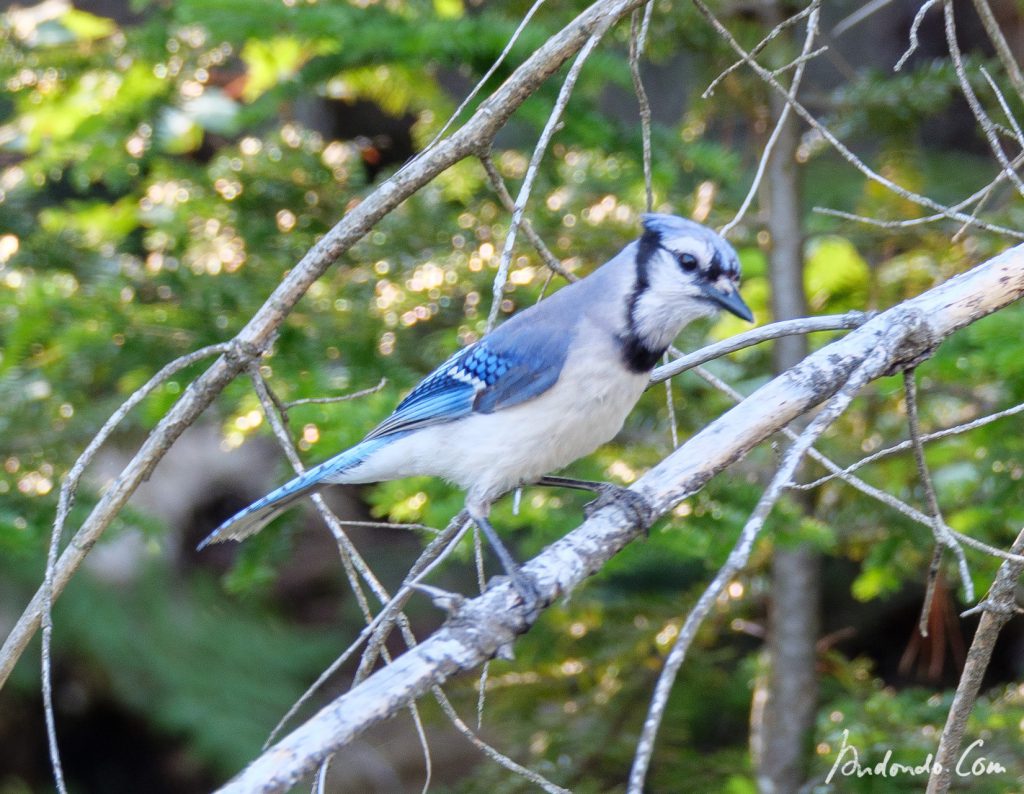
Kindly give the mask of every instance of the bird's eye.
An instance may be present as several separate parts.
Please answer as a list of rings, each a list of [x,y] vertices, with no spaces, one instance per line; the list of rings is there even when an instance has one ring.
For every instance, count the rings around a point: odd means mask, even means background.
[[[689,272],[694,270],[697,268],[698,264],[697,258],[693,254],[687,253],[678,254],[678,261],[683,270]]]

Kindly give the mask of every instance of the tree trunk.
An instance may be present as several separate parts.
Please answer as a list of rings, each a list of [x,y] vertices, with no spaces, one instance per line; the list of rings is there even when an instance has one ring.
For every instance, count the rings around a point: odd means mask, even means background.
[[[752,745],[759,789],[763,792],[789,792],[798,790],[803,782],[814,721],[817,692],[815,667],[816,645],[819,628],[820,556],[811,546],[803,545],[777,549],[773,557],[771,575],[772,582],[767,647],[768,667],[764,691],[757,694],[753,720]],[[775,321],[806,316],[806,303],[803,284],[803,242],[799,180],[796,152],[799,141],[799,124],[794,114],[785,121],[766,170],[764,193],[771,243],[769,260],[772,310]],[[773,349],[774,372],[782,373],[799,363],[807,354],[807,336],[792,336],[776,340]],[[770,103],[773,128],[786,104],[774,94]]]

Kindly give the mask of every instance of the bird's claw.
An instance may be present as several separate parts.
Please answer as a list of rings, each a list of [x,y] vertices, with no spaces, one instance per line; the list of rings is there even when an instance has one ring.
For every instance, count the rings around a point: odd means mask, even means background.
[[[603,483],[597,492],[598,497],[584,506],[584,515],[589,519],[598,511],[610,505],[616,505],[624,512],[632,525],[643,529],[648,536],[650,526],[653,521],[653,509],[645,497],[639,493],[630,489],[610,483]]]

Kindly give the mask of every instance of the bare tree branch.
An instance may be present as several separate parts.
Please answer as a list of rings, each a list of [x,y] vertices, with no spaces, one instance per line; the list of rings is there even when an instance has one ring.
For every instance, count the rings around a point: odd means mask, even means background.
[[[825,315],[777,322],[742,333],[683,356],[654,370],[651,377],[652,385],[671,378],[681,373],[733,352],[784,336],[824,331],[845,330],[861,327],[872,316],[863,312],[853,311],[842,315]]]
[[[118,512],[178,438],[250,361],[257,359],[270,345],[288,314],[313,283],[383,217],[449,167],[463,159],[486,152],[499,131],[525,99],[534,93],[563,63],[577,53],[596,32],[604,30],[642,4],[645,0],[597,0],[530,56],[475,112],[459,130],[436,144],[427,154],[403,168],[360,202],[293,267],[264,304],[228,346],[225,353],[186,389],[104,495],[58,560],[50,592],[57,597]],[[8,636],[0,652],[0,687],[4,684],[39,625],[44,608],[44,587],[40,587]]]
[[[772,381],[689,440],[631,487],[648,501],[655,515],[661,515],[704,486],[711,477],[745,455],[750,449],[817,404],[837,393],[859,368],[873,377],[906,368],[932,352],[940,341],[958,329],[1005,306],[1024,295],[1024,246],[1018,246],[959,276],[881,314],[843,338],[823,348]],[[225,792],[282,791],[318,765],[326,757],[377,722],[386,719],[431,688],[509,648],[519,634],[529,629],[530,620],[512,586],[506,581],[460,604],[442,629],[328,705],[254,761],[221,790]],[[625,511],[615,503],[593,514],[585,523],[544,550],[523,568],[546,604],[570,592],[645,529],[632,524]]]

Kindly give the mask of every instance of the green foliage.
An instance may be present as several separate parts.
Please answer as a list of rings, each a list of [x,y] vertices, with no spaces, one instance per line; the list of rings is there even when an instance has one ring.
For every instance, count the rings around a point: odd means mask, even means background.
[[[366,146],[311,130],[304,104],[321,99],[371,101],[393,117],[410,114],[415,145],[424,146],[500,52],[531,3],[395,2],[376,3],[187,0],[146,6],[142,22],[127,26],[71,8],[23,30],[4,15],[0,42],[0,400],[0,578],[3,603],[23,604],[37,585],[61,479],[104,420],[166,361],[235,334],[309,248],[395,166],[369,170]],[[58,652],[87,667],[117,701],[167,734],[185,736],[196,757],[225,777],[249,759],[295,696],[362,627],[352,604],[328,631],[297,627],[271,606],[282,569],[300,543],[294,514],[247,542],[218,584],[176,556],[169,530],[138,507],[123,512],[102,543],[142,527],[150,554],[143,575],[120,591],[83,573],[57,605]],[[685,501],[518,643],[516,661],[493,664],[485,724],[500,725],[502,748],[549,777],[582,792],[620,790],[654,680],[685,613],[727,555],[778,459],[766,445]],[[289,419],[307,464],[358,441],[438,361],[483,333],[507,218],[477,162],[456,165],[386,218],[316,283],[284,324],[262,370],[281,400],[340,395],[388,380],[380,391],[356,401],[294,407]],[[932,553],[928,531],[832,481],[811,493],[811,516],[788,501],[777,507],[748,577],[733,584],[700,635],[674,692],[652,770],[651,790],[755,790],[745,742],[759,646],[738,629],[763,622],[767,583],[764,563],[773,546],[807,542],[856,569],[843,594],[871,605],[922,578]],[[622,25],[583,71],[564,123],[539,173],[529,209],[530,220],[568,270],[583,275],[634,236],[645,196],[637,124],[607,114],[608,91],[630,91]],[[924,211],[863,180],[834,156],[806,146],[807,291],[813,313],[884,308],[959,273],[1003,245],[996,237],[968,234],[955,244],[932,225],[884,234],[809,212],[817,204],[883,217],[914,218]],[[653,128],[654,187],[660,208],[723,222],[740,203],[760,153],[749,119],[763,119],[764,92],[737,71],[705,102],[698,95],[733,56],[691,6],[657,10],[648,54],[657,63],[685,59],[683,118]],[[990,178],[985,158],[917,146],[955,94],[955,77],[945,65],[927,65],[898,75],[865,72],[832,97],[831,114],[841,138],[870,136],[873,168],[939,200],[957,201]],[[952,527],[1004,546],[1024,521],[1024,440],[1006,419],[927,448],[944,513]],[[1024,401],[1024,312],[1018,306],[951,337],[919,371],[926,432]],[[874,754],[888,742],[915,755],[931,748],[946,702],[928,691],[885,689],[865,662],[830,656],[819,720],[817,772],[825,773],[843,729]],[[629,484],[672,450],[663,387],[647,393],[618,440],[572,467],[571,475]],[[875,383],[822,440],[822,450],[848,463],[906,436],[900,379]],[[516,513],[509,499],[496,506],[494,521],[527,556],[578,524],[586,495],[530,488]],[[376,518],[444,526],[462,506],[461,494],[438,480],[415,479],[369,487],[361,493]],[[559,88],[553,79],[522,106],[492,154],[513,194],[524,177],[530,150]],[[208,416],[232,448],[268,431],[250,385],[241,379],[226,390]],[[175,375],[126,418],[114,444],[133,450],[205,365]],[[690,373],[671,386],[684,439],[724,412],[731,403]],[[765,241],[749,218],[736,240],[744,268],[744,295],[761,321],[770,315]],[[1010,758],[1020,694],[1010,690],[986,698],[970,731],[993,737],[992,757]],[[500,309],[504,317],[552,290],[539,256],[521,243]],[[483,98],[584,3],[574,2],[540,12],[481,94]],[[912,459],[905,454],[879,460],[860,474],[917,506],[923,499]],[[747,394],[770,377],[768,350],[752,348],[708,367]],[[495,765],[481,764],[456,791],[512,791],[526,788]],[[744,329],[738,319],[687,328],[678,343],[688,349]],[[68,524],[77,529],[98,498],[103,482],[86,478]],[[445,576],[472,578],[472,544],[465,542]],[[980,593],[994,574],[994,562],[971,557]],[[738,19],[737,36],[749,46],[764,33],[751,19]],[[397,571],[403,561],[376,547],[374,565]],[[995,206],[1008,225],[1024,225],[1024,209]],[[476,700],[467,681],[452,692],[465,712]],[[857,791],[891,790],[862,780]]]
[[[131,600],[120,600],[112,589],[93,585],[74,588],[68,594],[59,635],[61,646],[89,656],[108,674],[110,691],[128,707],[152,715],[156,727],[168,735],[194,736],[195,749],[222,774],[231,774],[255,756],[277,721],[336,653],[334,639],[312,629],[297,629],[271,617],[265,609],[223,609],[216,604],[223,596],[211,581],[195,580],[186,590],[176,593],[171,580],[156,572],[140,587],[133,587]]]
[[[823,780],[832,772],[831,784],[838,790],[862,793],[900,791],[919,791],[926,781],[952,696],[914,688],[898,691],[878,685],[863,665],[833,657],[844,685],[831,699],[829,707],[819,713],[814,774]],[[1024,717],[1024,698],[1019,686],[996,687],[978,700],[967,727],[968,738],[954,769],[954,785],[969,782],[970,791],[999,793],[1013,788],[1024,772],[1024,763],[1019,752],[1020,722]]]

